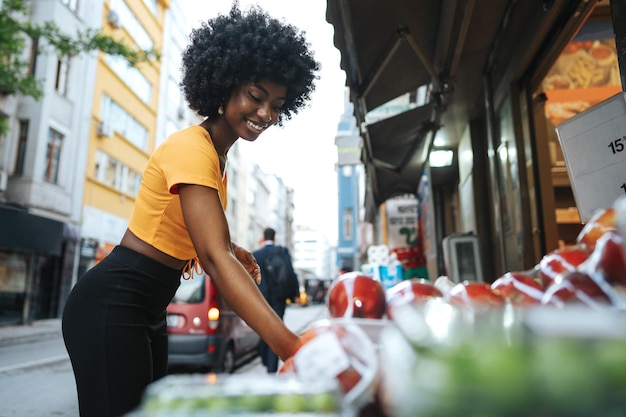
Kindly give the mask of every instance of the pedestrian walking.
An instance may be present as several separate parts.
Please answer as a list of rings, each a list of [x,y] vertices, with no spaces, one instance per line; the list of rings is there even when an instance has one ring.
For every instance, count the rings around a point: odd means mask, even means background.
[[[294,270],[288,249],[275,243],[275,229],[267,228],[263,231],[262,247],[252,253],[260,266],[262,279],[259,287],[265,299],[280,318],[282,320],[284,316],[287,300],[295,301],[299,294],[299,285],[297,276]],[[275,373],[278,368],[279,357],[263,338],[259,343],[259,355],[263,364],[267,369],[268,373]]]
[[[283,359],[292,356],[301,344],[300,338],[288,328],[264,299],[257,286],[261,277],[259,267],[251,252],[232,243],[224,210],[227,200],[226,153],[239,138],[253,143],[267,128],[289,119],[303,108],[310,98],[319,67],[302,32],[283,21],[273,18],[260,8],[252,6],[244,12],[235,1],[229,13],[210,19],[191,32],[190,43],[183,53],[181,86],[190,108],[206,119],[202,123],[172,134],[152,155],[145,170],[126,233],[110,255],[82,276],[71,292],[64,308],[62,326],[64,338],[76,379],[81,417],[120,416],[136,408],[147,385],[167,373],[167,347],[166,308],[179,285],[181,276],[191,278],[191,268],[204,269],[212,278],[226,301],[267,343]]]

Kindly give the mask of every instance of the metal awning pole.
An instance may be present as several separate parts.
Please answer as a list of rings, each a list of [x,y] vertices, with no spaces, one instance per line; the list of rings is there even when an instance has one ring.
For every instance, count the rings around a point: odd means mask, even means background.
[[[622,88],[622,91],[626,91],[626,0],[611,0],[610,3],[614,33],[615,37],[619,69]]]

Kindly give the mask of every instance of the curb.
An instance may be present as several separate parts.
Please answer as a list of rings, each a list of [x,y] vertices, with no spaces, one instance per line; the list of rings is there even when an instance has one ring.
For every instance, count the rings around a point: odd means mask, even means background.
[[[11,337],[4,337],[0,336],[0,347],[3,347],[16,345],[36,342],[46,340],[53,339],[61,336],[62,335],[61,331],[56,331],[52,332],[45,332],[36,334],[26,335]]]
[[[40,367],[40,366],[57,364],[58,363],[69,362],[69,355],[59,355],[52,357],[35,360],[28,362],[11,365],[0,367],[0,374],[18,370],[22,370],[27,369]]]
[[[61,323],[61,319],[50,319],[46,320],[37,321],[30,325],[10,326],[0,327],[0,347],[3,347],[34,342],[56,338],[62,336]]]

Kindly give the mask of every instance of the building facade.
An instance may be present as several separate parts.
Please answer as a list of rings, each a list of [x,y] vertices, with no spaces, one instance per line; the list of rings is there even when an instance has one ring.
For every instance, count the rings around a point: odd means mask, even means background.
[[[25,39],[27,44],[25,51],[31,54],[29,71],[43,84],[43,98],[39,100],[13,93],[0,95],[0,112],[8,121],[9,131],[0,141],[0,262],[0,323],[29,322],[36,319],[57,316],[75,275],[78,250],[84,175],[88,148],[88,138],[93,127],[90,114],[94,93],[93,86],[98,54],[92,53],[64,59],[51,53],[35,53],[45,50],[46,45],[33,44],[33,40]],[[85,8],[76,1],[28,2],[30,13],[25,18],[36,24],[52,21],[69,33],[101,26],[103,1],[95,1]]]

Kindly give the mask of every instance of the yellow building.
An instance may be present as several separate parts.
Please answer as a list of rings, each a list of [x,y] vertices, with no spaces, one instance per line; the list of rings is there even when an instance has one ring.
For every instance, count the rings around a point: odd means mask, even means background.
[[[161,62],[156,60],[131,67],[122,59],[100,53],[97,61],[88,151],[86,162],[81,233],[83,240],[79,275],[108,253],[120,240],[127,226],[141,179],[141,175],[156,144],[156,138]],[[170,4],[170,0],[105,0],[103,14],[103,32],[143,50],[155,49],[159,52],[162,48],[165,17]]]

